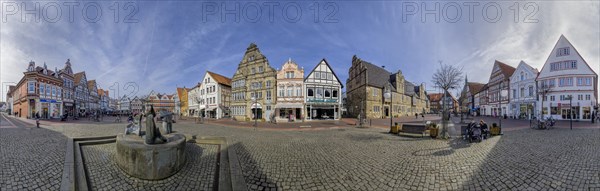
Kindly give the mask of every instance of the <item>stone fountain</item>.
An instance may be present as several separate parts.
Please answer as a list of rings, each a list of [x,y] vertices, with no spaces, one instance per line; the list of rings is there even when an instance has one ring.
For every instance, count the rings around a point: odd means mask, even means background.
[[[152,105],[146,114],[139,114],[135,117],[134,122],[129,124],[124,134],[119,134],[116,139],[117,151],[116,159],[118,167],[131,176],[146,180],[158,180],[167,178],[175,174],[182,169],[186,161],[185,154],[186,138],[181,134],[171,133],[169,128],[163,137],[160,131],[156,126],[154,119],[156,114]],[[141,132],[142,126],[142,120],[145,115],[145,132]],[[173,123],[167,117],[164,123]],[[166,124],[168,127],[173,124]],[[141,110],[145,112],[145,107]]]

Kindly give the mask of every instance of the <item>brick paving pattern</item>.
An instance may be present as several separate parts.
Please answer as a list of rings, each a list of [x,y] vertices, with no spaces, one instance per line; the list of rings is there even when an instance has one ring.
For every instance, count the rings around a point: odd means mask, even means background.
[[[116,147],[115,143],[106,144],[82,146],[82,151],[84,156],[85,164],[89,173],[88,178],[90,181],[92,190],[213,190],[213,185],[215,176],[217,160],[218,146],[214,145],[187,143],[186,148],[186,163],[182,170],[176,174],[163,180],[153,181],[143,180],[132,177],[128,175],[119,169],[115,161]]]
[[[451,141],[407,138],[389,134],[385,128],[360,128],[348,127],[315,130],[303,129],[282,131],[262,128],[236,128],[194,123],[189,120],[182,120],[173,125],[175,131],[199,136],[222,136],[227,138],[231,147],[238,156],[244,179],[249,190],[596,190],[600,189],[600,128],[598,124],[589,125],[579,122],[572,131],[562,123],[554,130],[534,130],[527,127],[528,121],[503,120],[503,125],[511,131],[505,131],[503,136],[497,136],[479,143],[470,144],[461,140]],[[0,180],[0,190],[54,190],[59,187],[66,137],[114,135],[123,131],[124,124],[67,124],[46,127],[52,131],[41,129],[0,129],[1,158],[3,162]],[[198,190],[180,184],[164,182],[160,184],[154,183],[157,187],[143,187],[151,184],[138,181],[130,187],[123,187],[128,184],[116,184],[115,180],[127,180],[127,178],[115,178],[125,175],[113,167],[103,170],[90,170],[113,182],[97,186],[98,190],[108,189],[117,190],[127,190],[133,187],[145,190],[160,189],[167,185],[180,186],[168,190]],[[182,177],[198,179],[209,175],[193,175],[187,172]],[[93,149],[99,153],[107,153],[112,147],[105,145],[104,151],[101,147]],[[110,155],[95,154],[95,158],[106,160]],[[205,147],[202,154],[217,152]],[[83,152],[89,154],[90,148]],[[197,168],[215,168],[202,166]],[[30,177],[44,177],[36,179]]]
[[[4,191],[19,190],[59,190],[62,176],[65,151],[65,147],[67,142],[67,137],[59,133],[45,129],[29,128],[12,128],[8,129],[0,129],[0,190]]]

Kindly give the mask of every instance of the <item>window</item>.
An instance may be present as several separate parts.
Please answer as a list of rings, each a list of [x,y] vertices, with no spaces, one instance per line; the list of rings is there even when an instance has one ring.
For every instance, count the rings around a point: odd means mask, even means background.
[[[286,78],[294,78],[295,77],[295,73],[292,71],[288,72],[286,72]]]
[[[315,78],[317,79],[321,78],[321,76],[320,72],[315,72]]]
[[[374,88],[372,91],[372,96],[375,97],[377,96],[377,92]]]
[[[256,69],[254,68],[251,69],[251,74],[255,74],[256,73]]]
[[[533,95],[533,86],[529,86],[529,97],[532,97]]]
[[[296,95],[297,97],[301,97],[302,95],[302,88],[300,87],[299,86],[296,90]]]
[[[521,97],[525,97],[525,89],[524,88],[520,88],[520,95]]]
[[[524,72],[521,72],[520,76],[520,80],[523,81],[524,79]]]
[[[338,90],[333,90],[333,96],[331,97],[336,98],[338,97]]]
[[[266,81],[266,87],[269,88],[271,87],[271,81]]]
[[[551,63],[551,71],[566,70],[572,69],[576,69],[577,67],[577,61],[575,60],[566,60],[568,61],[563,61]]]
[[[317,88],[317,90],[316,97],[319,98],[323,98],[323,89],[321,88]]]
[[[307,96],[309,97],[313,97],[314,95],[314,90],[312,88],[308,88],[307,91]]]
[[[578,95],[578,100],[583,100],[583,95]]]
[[[45,94],[45,84],[41,83],[40,82],[39,93],[40,95],[44,96]]]
[[[557,57],[569,55],[570,54],[570,50],[569,47],[565,47],[563,48],[559,48],[557,51]]]
[[[591,95],[585,95],[586,100],[591,100]]]
[[[573,78],[569,77],[565,78],[559,78],[559,86],[573,86]]]
[[[325,97],[327,98],[331,98],[331,90],[330,89],[326,89],[325,92]]]
[[[56,96],[56,87],[54,86],[50,87],[52,88],[52,96]]]
[[[321,75],[321,79],[327,79],[327,73],[323,72]]]
[[[46,88],[45,86],[46,90],[46,96],[50,96],[51,90],[51,88],[49,84],[46,84]]]
[[[267,100],[271,100],[272,98],[272,92],[271,91],[267,91],[266,94],[266,98]]]
[[[555,101],[555,96],[550,96],[550,100],[552,101]],[[561,97],[562,97],[562,96],[561,95]]]
[[[287,94],[286,95],[287,97],[291,97],[293,92],[294,91],[290,88],[287,89]]]
[[[285,91],[284,87],[279,87],[279,95],[280,97],[284,97]]]
[[[514,99],[518,98],[516,97],[517,93],[516,94],[516,89],[513,89],[513,99]]]

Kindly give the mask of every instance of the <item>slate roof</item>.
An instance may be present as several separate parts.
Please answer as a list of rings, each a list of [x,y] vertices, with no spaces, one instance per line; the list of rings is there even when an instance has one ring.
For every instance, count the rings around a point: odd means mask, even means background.
[[[405,81],[404,85],[405,89],[405,91],[404,89],[406,95],[411,95],[409,96],[415,95],[415,85],[410,82],[406,81]]]
[[[232,80],[231,79],[219,74],[214,73],[209,71],[206,72],[210,75],[211,75],[214,80],[218,83],[222,85],[231,86],[231,85]]]
[[[382,88],[383,88],[387,85],[388,81],[392,75],[391,73],[384,69],[378,66],[376,66],[370,63],[363,60],[361,60],[361,61],[367,69],[367,84],[371,86]]]

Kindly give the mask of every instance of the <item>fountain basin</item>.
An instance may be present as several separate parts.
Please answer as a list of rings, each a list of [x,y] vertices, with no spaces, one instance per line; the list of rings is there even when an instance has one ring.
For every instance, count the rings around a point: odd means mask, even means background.
[[[129,135],[119,134],[116,139],[117,150],[116,161],[119,168],[131,176],[146,180],[158,180],[167,178],[175,174],[182,169],[186,161],[185,158],[186,137],[181,134],[172,134],[164,135],[164,137],[168,139],[168,143],[149,145],[145,144],[141,136],[133,135]]]

